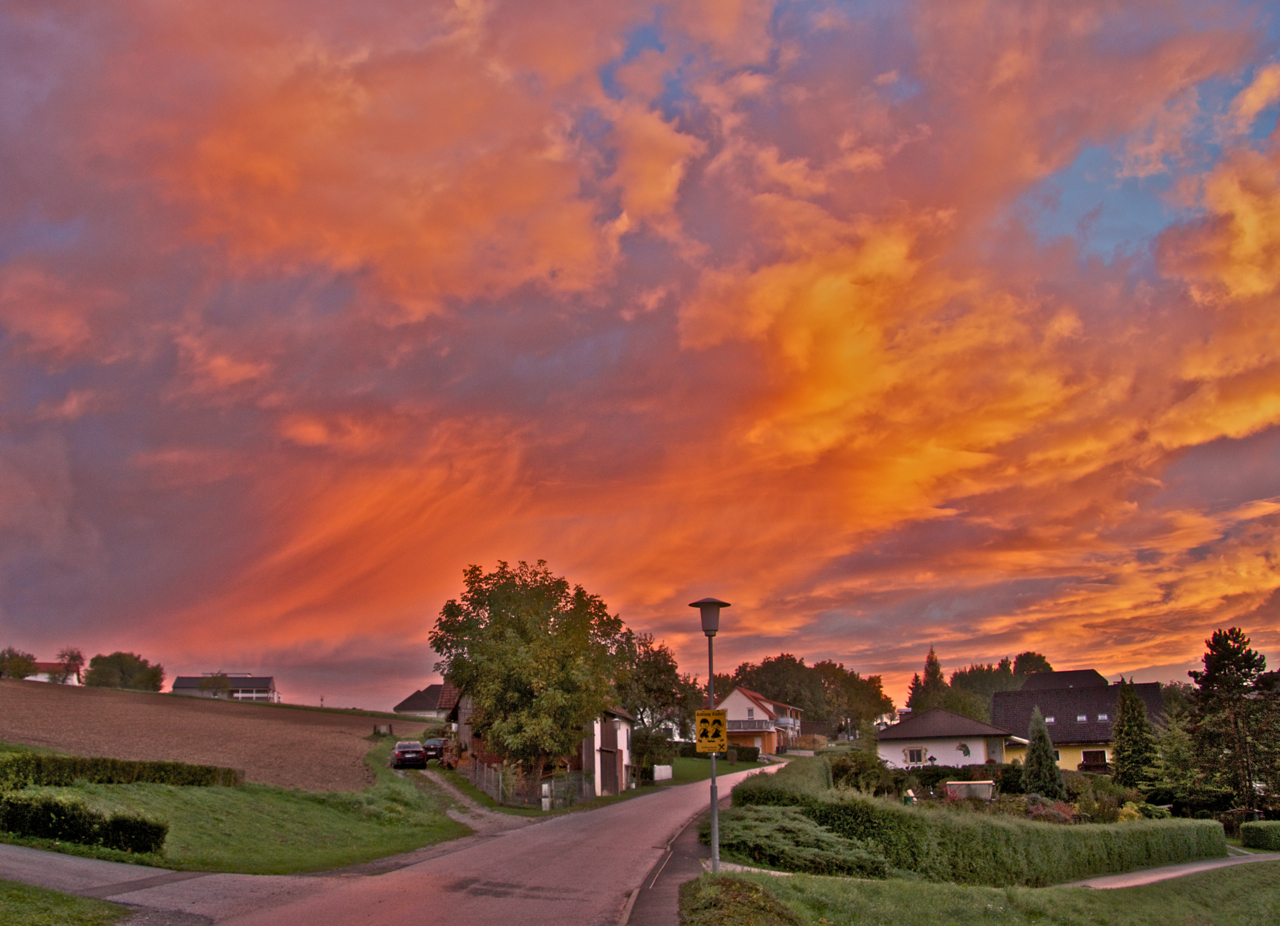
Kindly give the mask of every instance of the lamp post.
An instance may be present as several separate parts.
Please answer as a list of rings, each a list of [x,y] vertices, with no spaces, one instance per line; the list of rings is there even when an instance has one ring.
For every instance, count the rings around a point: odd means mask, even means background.
[[[713,639],[718,630],[720,609],[731,605],[727,602],[708,597],[692,603],[688,606],[699,608],[700,612],[702,629],[708,640],[708,693],[709,709],[715,710],[713,644]],[[712,752],[711,757],[710,802],[711,806],[711,835],[712,873],[719,873],[718,794],[716,772],[716,755]]]

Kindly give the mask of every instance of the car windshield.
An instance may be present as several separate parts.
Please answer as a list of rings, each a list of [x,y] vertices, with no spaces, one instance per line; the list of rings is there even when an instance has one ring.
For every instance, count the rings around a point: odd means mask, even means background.
[[[419,750],[423,748],[421,744],[417,742],[398,742],[395,748],[402,751],[407,750]]]
[[[435,746],[441,746],[445,743],[443,739],[430,739],[426,741],[426,745]]]

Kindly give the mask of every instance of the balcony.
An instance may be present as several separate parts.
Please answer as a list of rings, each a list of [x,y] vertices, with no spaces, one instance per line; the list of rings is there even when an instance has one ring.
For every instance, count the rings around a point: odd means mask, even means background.
[[[753,719],[751,720],[728,720],[728,732],[768,732],[775,728],[775,721],[760,719]]]
[[[779,717],[774,722],[777,726],[785,728],[791,728],[798,731],[801,723],[799,719],[787,717]]]

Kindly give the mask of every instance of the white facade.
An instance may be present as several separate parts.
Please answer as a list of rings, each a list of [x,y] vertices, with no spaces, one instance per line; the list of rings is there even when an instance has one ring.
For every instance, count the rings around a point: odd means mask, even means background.
[[[984,764],[989,760],[1000,762],[1003,758],[1001,744],[986,737],[971,736],[967,737],[954,737],[880,740],[878,744],[878,755],[889,767],[902,769],[932,765],[957,767]]]
[[[603,796],[605,777],[602,761],[607,757],[611,760],[617,762],[619,787],[622,791],[628,788],[629,771],[632,765],[631,747],[632,743],[632,724],[629,720],[605,714],[594,721],[590,727],[592,751],[594,766],[592,770],[595,796]],[[601,745],[606,741],[602,727],[605,723],[613,725],[616,738],[617,753],[602,751]],[[614,756],[620,756],[620,760]]]

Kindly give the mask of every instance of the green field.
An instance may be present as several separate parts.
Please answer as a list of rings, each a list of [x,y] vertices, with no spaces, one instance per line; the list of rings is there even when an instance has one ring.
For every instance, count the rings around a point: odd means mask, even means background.
[[[0,880],[0,926],[108,926],[135,912],[128,908],[107,902],[77,897],[13,882]]]
[[[785,877],[762,875],[705,876],[681,888],[681,926],[829,926],[852,923],[862,926],[1025,926],[1256,926],[1280,922],[1280,862],[1262,862],[1221,869],[1138,887],[1109,890],[1063,887],[1031,888],[984,888],[910,880],[869,881],[800,875]],[[753,888],[733,882],[745,882],[762,889],[779,903],[777,907]]]
[[[163,855],[127,855],[116,851],[0,836],[5,841],[174,869],[270,874],[309,872],[349,866],[467,835],[471,830],[444,815],[450,802],[419,776],[400,777],[386,767],[394,739],[376,741],[365,760],[376,776],[376,784],[360,792],[315,793],[251,784],[236,788],[212,787],[179,787],[153,784],[113,785],[84,784],[68,788],[31,788],[26,791],[78,798],[99,812],[135,812],[170,823]]]

